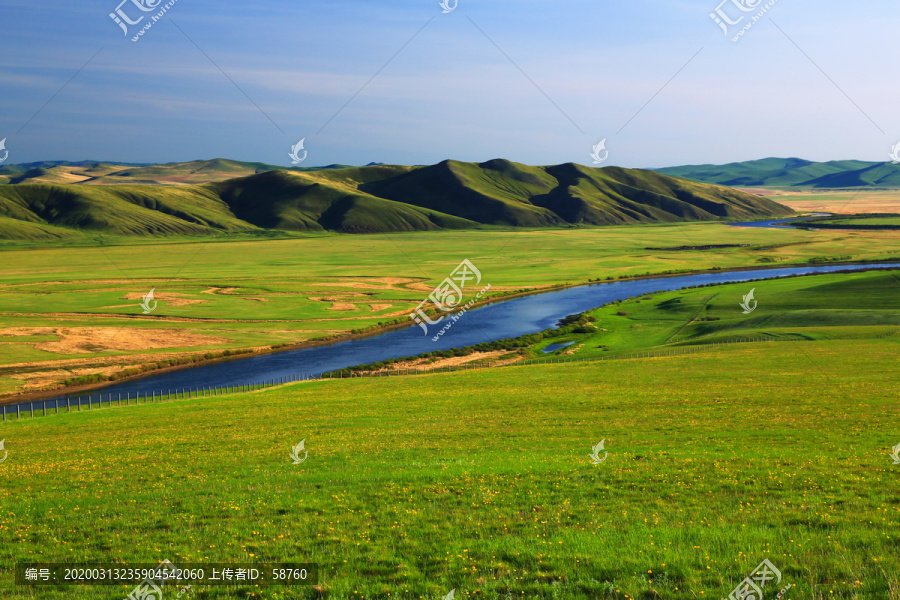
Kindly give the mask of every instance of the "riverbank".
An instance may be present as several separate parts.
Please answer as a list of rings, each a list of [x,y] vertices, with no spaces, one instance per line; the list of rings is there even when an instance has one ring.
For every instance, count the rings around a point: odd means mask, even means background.
[[[303,351],[307,353],[303,358],[310,358],[314,363],[317,357],[307,354],[312,351],[330,349],[347,343],[361,342],[414,326],[410,323],[393,323],[382,328],[327,340],[314,341],[274,348],[258,348],[245,355],[169,367],[155,371],[149,371],[114,382],[99,382],[91,385],[62,387],[38,391],[21,395],[11,395],[4,398],[2,404],[13,404],[96,390],[106,390],[112,387],[121,388],[126,385],[181,372],[238,363],[271,357],[275,360],[282,356]],[[687,279],[707,275],[713,276],[754,271],[761,273],[801,269],[837,271],[843,267],[866,266],[876,268],[880,265],[892,264],[890,260],[875,262],[852,262],[824,267],[820,265],[780,265],[776,267],[744,267],[729,269],[712,269],[692,271],[688,273],[674,273],[636,276],[604,281],[609,284],[627,284],[631,282],[645,282],[683,277]],[[537,290],[529,290],[486,299],[477,306],[482,310],[505,302],[573,290],[602,283],[596,279],[582,282],[560,284]],[[356,364],[369,364],[377,360],[354,362],[348,355],[345,363],[329,368],[324,364],[307,370],[315,373],[330,371]],[[370,347],[369,356],[374,352],[376,359],[380,359],[386,350],[377,346],[373,351]],[[232,376],[231,370],[220,369],[216,372],[224,379]],[[448,348],[470,345],[451,341]],[[342,353],[329,352],[330,356],[336,356],[333,360],[341,360]],[[251,373],[239,381],[244,384],[250,381]],[[597,304],[587,305],[585,309],[605,304],[597,300]],[[474,308],[467,312],[466,318],[470,319],[474,312]],[[284,373],[307,369],[293,369],[279,371]],[[540,331],[547,327],[537,327],[532,331]],[[401,356],[412,356],[420,353],[409,353]],[[407,342],[408,336],[404,336],[403,342]],[[450,336],[448,340],[460,339]],[[857,272],[865,269],[851,269]],[[447,348],[433,347],[438,350]]]

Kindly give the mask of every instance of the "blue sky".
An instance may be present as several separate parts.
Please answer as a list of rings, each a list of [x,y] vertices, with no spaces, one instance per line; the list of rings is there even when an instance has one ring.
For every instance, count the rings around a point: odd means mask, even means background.
[[[460,0],[455,11],[443,15],[437,0],[394,1],[304,0],[253,2],[230,0],[180,0],[135,44],[109,17],[121,0],[0,0],[0,139],[7,138],[8,163],[91,159],[130,162],[169,162],[220,157],[289,165],[289,147],[304,137],[309,155],[304,165],[381,163],[428,164],[449,158],[476,162],[501,157],[528,164],[591,163],[590,147],[606,137],[610,165],[650,167],[794,156],[815,160],[849,159],[884,160],[900,136],[897,84],[900,4],[879,0],[864,3],[779,1],[735,43],[708,17],[720,0],[541,0]],[[741,13],[729,0],[721,9],[733,19],[759,11]],[[134,19],[143,14],[128,0],[122,9]],[[96,57],[67,85],[63,85],[99,51]],[[377,77],[366,83],[406,44]]]

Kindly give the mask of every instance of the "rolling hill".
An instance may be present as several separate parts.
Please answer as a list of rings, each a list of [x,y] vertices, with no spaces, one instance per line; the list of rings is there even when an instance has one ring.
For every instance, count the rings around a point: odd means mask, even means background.
[[[653,169],[659,173],[701,182],[728,186],[749,187],[794,187],[822,189],[868,187],[900,188],[900,166],[887,162],[870,162],[850,160],[845,161],[813,162],[796,158],[767,158],[758,160],[718,165],[692,165]]]
[[[0,238],[34,239],[89,232],[123,235],[188,235],[261,230],[362,233],[471,228],[481,226],[552,227],[578,225],[603,225],[762,218],[792,214],[791,210],[766,198],[722,187],[687,181],[650,171],[610,167],[597,169],[574,164],[534,167],[498,159],[479,164],[447,160],[427,167],[378,165],[305,171],[264,170],[248,163],[217,161],[131,168],[115,171],[108,165],[85,166],[107,185],[87,185],[69,182],[56,166],[40,177],[13,176],[8,185],[0,185]],[[221,175],[239,168],[255,170],[247,176],[222,179]],[[205,183],[182,183],[193,177],[221,179]],[[161,177],[169,178],[169,185],[158,185]],[[134,180],[155,182],[135,185]],[[119,178],[128,184],[111,184]]]
[[[94,185],[116,184],[167,185],[198,184],[214,182],[276,170],[304,172],[343,168],[347,165],[330,165],[322,167],[293,167],[289,168],[258,162],[246,162],[223,159],[213,159],[159,165],[126,163],[111,163],[92,161],[71,162],[65,161],[47,161],[15,165],[0,165],[0,184],[43,183],[56,183]]]

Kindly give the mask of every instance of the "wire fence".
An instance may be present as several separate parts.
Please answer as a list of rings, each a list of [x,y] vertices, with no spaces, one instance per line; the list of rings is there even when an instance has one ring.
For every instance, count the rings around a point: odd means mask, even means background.
[[[688,356],[737,344],[766,342],[809,341],[805,338],[780,338],[761,336],[752,336],[726,341],[700,345],[641,351],[617,355],[586,358],[579,358],[563,356],[507,361],[477,361],[437,367],[420,366],[391,369],[365,370],[341,369],[316,375],[311,373],[306,373],[276,378],[254,383],[216,387],[185,388],[132,394],[106,394],[92,396],[30,402],[27,409],[22,410],[23,404],[2,407],[4,423],[13,416],[18,420],[26,417],[34,418],[81,411],[86,404],[85,410],[123,407],[250,392],[291,383],[318,380],[416,376],[485,369],[549,364],[588,363],[623,360]],[[896,335],[900,330],[895,330],[873,338],[880,339]]]
[[[27,417],[32,418],[76,412],[151,404],[180,400],[250,392],[291,383],[313,380],[322,377],[307,373],[264,380],[260,382],[222,386],[208,386],[192,388],[184,388],[132,393],[112,393],[62,398],[2,406],[2,418],[4,422],[14,417],[18,420]]]

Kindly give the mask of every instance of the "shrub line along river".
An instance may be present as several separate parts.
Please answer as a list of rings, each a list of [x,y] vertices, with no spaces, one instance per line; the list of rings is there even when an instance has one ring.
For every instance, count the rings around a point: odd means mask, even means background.
[[[304,374],[321,374],[348,367],[521,336],[553,327],[564,317],[584,312],[611,302],[638,296],[709,284],[722,284],[818,273],[900,268],[900,263],[872,263],[856,265],[838,265],[774,268],[628,280],[571,287],[499,301],[465,312],[454,326],[435,342],[432,338],[441,325],[432,326],[426,335],[417,325],[392,330],[370,337],[340,341],[324,346],[308,347],[164,372],[91,390],[95,398],[101,394],[143,395],[161,391],[242,385]],[[71,398],[73,404],[87,404],[89,396],[56,395],[45,400],[50,407],[54,401]],[[42,405],[42,400],[18,403],[23,410]],[[10,404],[5,411],[14,413],[16,404]],[[735,310],[739,310],[740,297],[735,296]]]

